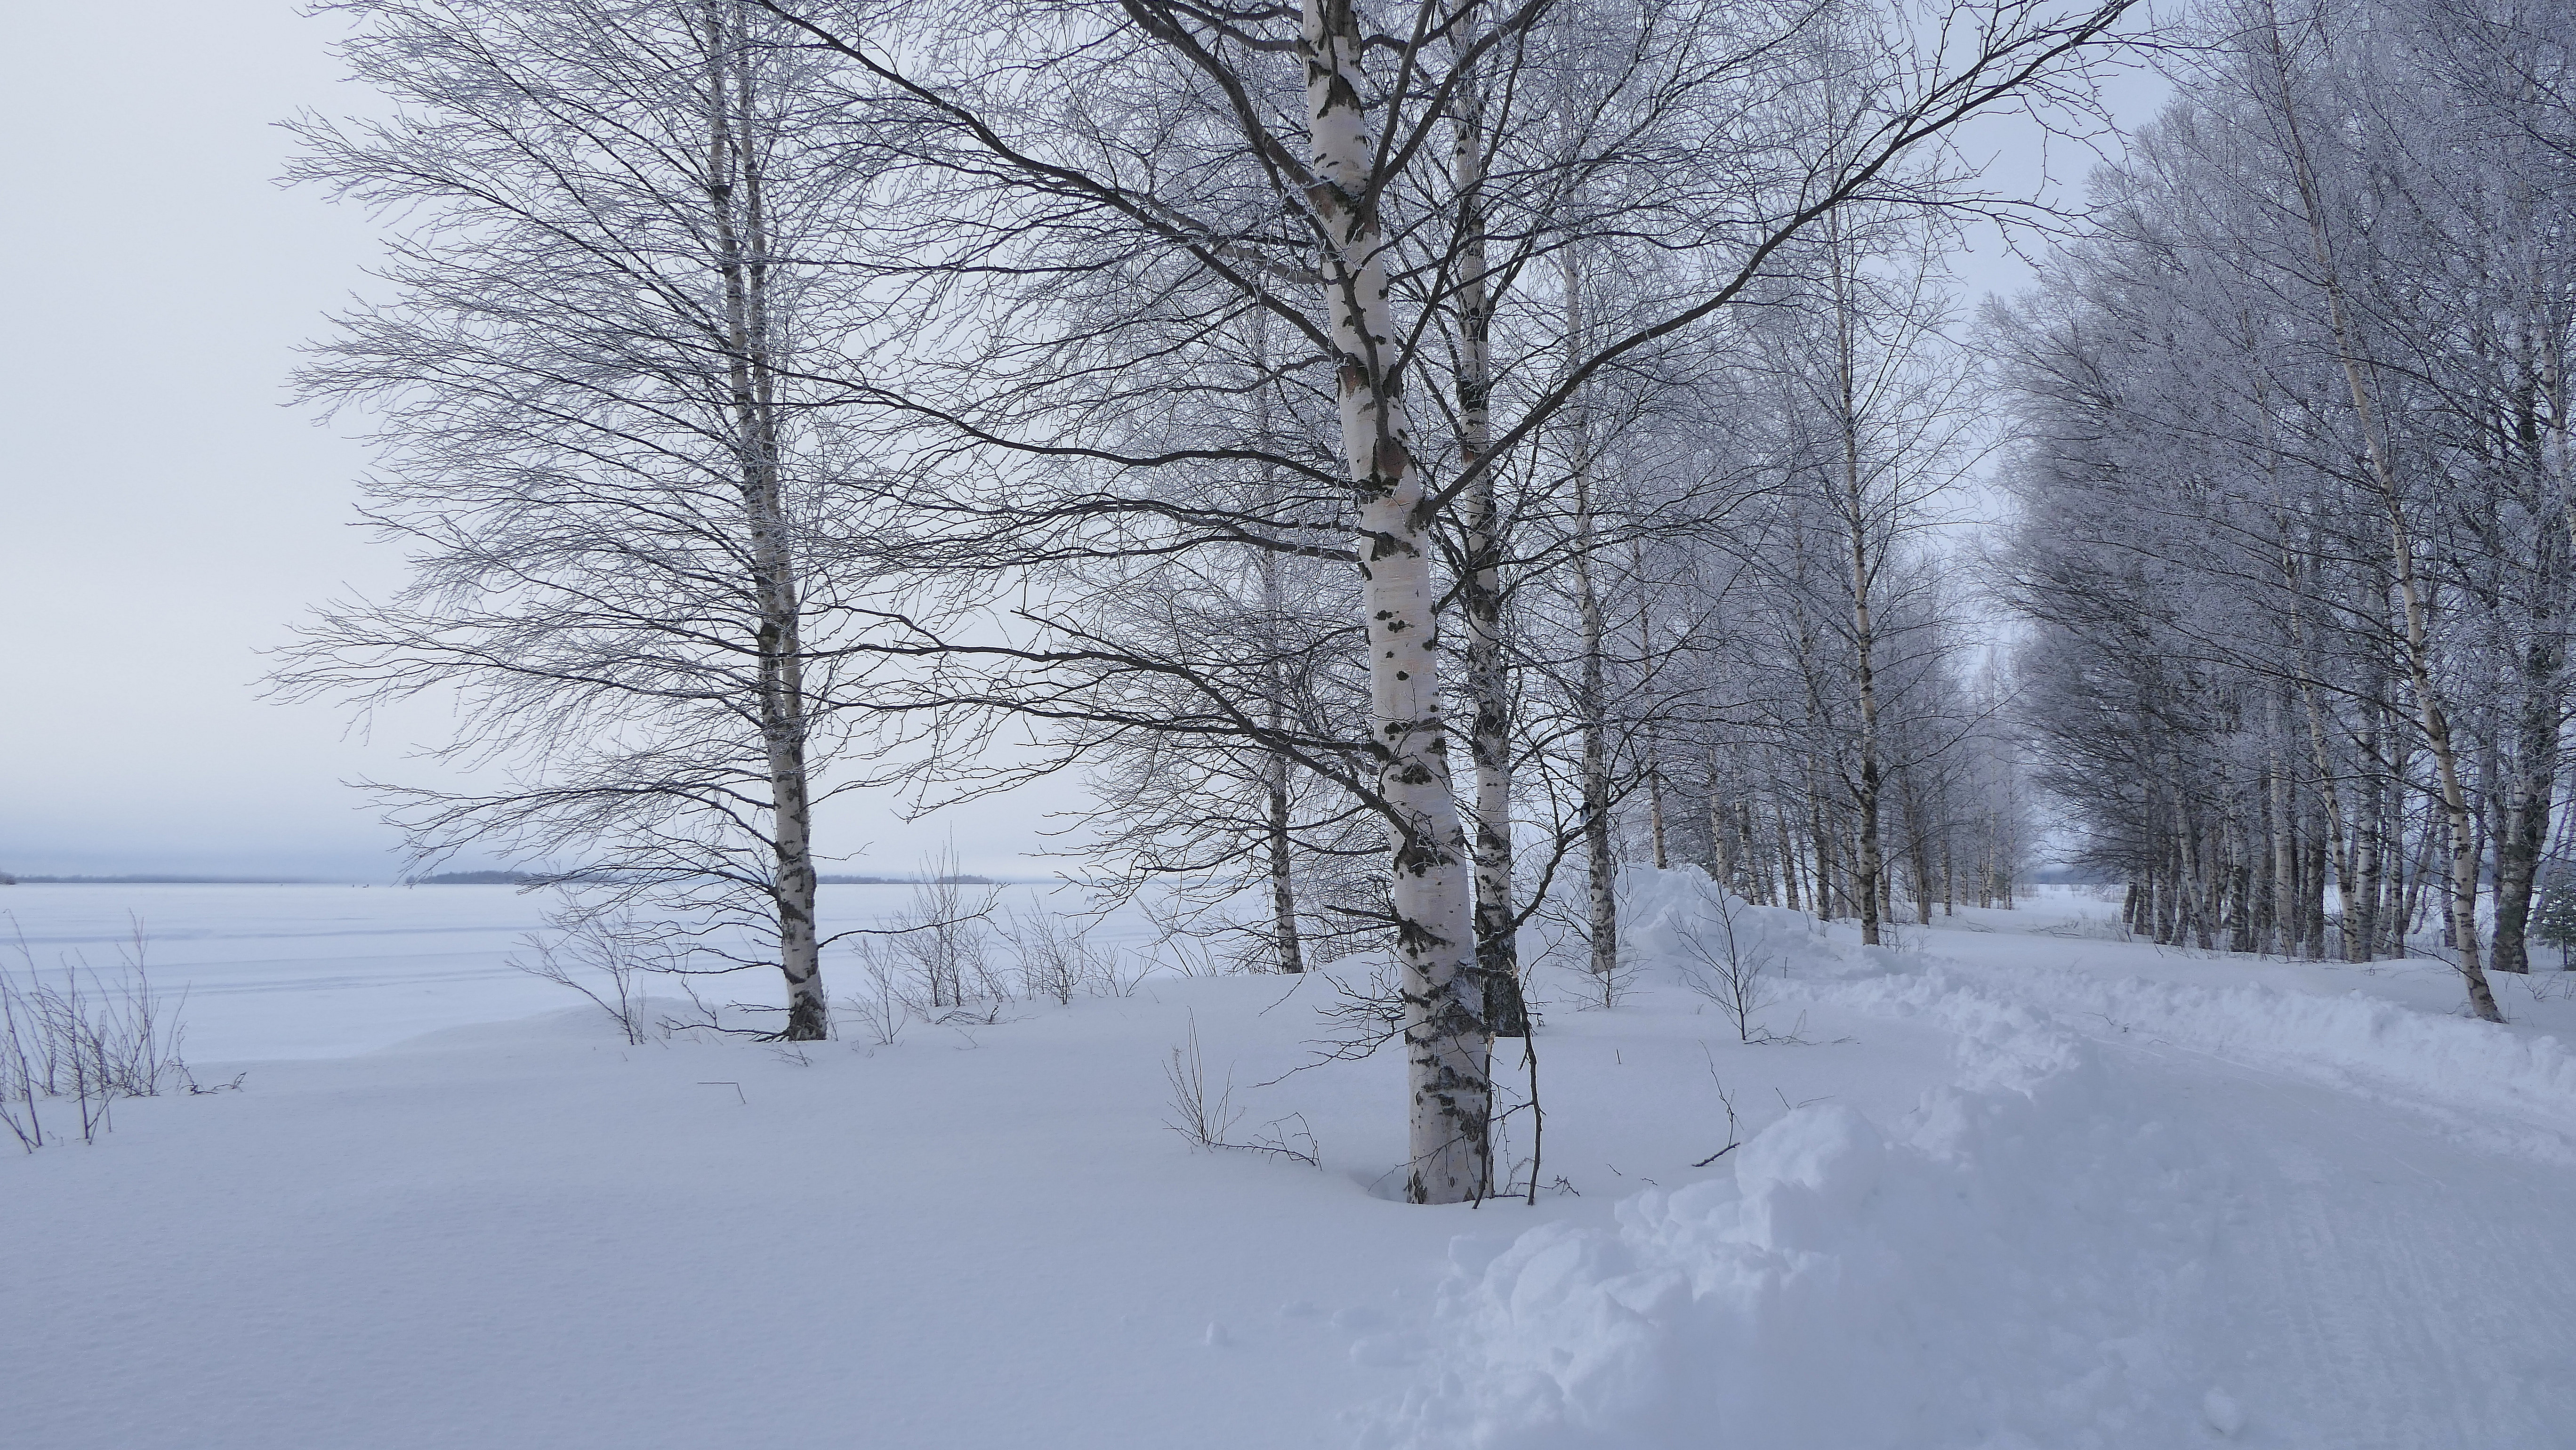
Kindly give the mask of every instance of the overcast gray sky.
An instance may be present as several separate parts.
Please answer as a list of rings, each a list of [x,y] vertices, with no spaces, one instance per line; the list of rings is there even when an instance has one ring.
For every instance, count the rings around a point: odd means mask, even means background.
[[[368,110],[369,99],[339,80],[328,46],[336,26],[270,0],[138,0],[115,6],[19,5],[10,16],[11,73],[0,116],[16,145],[0,251],[16,305],[0,365],[1,618],[8,624],[0,710],[0,869],[28,873],[221,872],[389,878],[393,838],[348,779],[420,777],[406,750],[443,732],[434,710],[380,720],[371,740],[351,737],[340,710],[260,701],[262,661],[311,602],[347,591],[382,592],[398,580],[396,553],[349,526],[362,449],[286,404],[282,380],[326,311],[362,287],[374,232],[362,215],[274,185],[288,141],[273,123],[299,109]],[[837,849],[871,848],[850,870],[899,870],[952,829],[970,870],[1036,872],[1048,813],[1070,801],[1062,787],[967,808],[929,825],[902,826],[876,805],[847,806],[832,836]],[[1983,143],[2024,175],[2038,166],[2032,132],[2002,127]],[[2016,286],[2022,273],[1990,245],[1966,269],[1979,289]],[[2133,86],[2124,112],[2151,106],[2154,87]],[[2056,169],[2080,177],[2085,158],[2067,153]]]

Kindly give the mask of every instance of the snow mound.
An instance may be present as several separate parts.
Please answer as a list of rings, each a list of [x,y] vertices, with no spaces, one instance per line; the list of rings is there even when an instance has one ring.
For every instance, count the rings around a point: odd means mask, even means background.
[[[1722,951],[1730,930],[1737,950],[1767,963],[1767,968],[1795,975],[1818,974],[1832,976],[1887,970],[1896,962],[1893,954],[1834,942],[1817,919],[1803,912],[1754,905],[1718,887],[1697,868],[1660,870],[1634,865],[1621,867],[1618,884],[1622,946],[1639,965],[1680,969],[1702,951]]]
[[[2086,1044],[2007,1004],[1962,1038],[1979,1085],[1930,1093],[1896,1137],[1839,1104],[1801,1107],[1732,1154],[1733,1174],[1622,1202],[1614,1229],[1541,1226],[1496,1253],[1461,1240],[1438,1320],[1430,1380],[1382,1415],[1362,1443],[1382,1447],[1817,1446],[1839,1450],[2182,1445],[2202,1437],[2210,1379],[2173,1360],[2194,1341],[2175,1321],[2195,1311],[2201,1263],[2229,1196],[2157,1123],[2136,1121],[2139,1104],[2114,1102]]]

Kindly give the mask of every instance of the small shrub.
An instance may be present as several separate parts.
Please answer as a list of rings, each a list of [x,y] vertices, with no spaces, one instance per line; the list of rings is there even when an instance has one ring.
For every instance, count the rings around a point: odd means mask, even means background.
[[[1771,976],[1776,975],[1778,963],[1772,954],[1760,948],[1738,929],[1736,902],[1721,891],[1715,895],[1716,929],[1705,933],[1687,928],[1676,929],[1686,957],[1681,967],[1684,981],[1693,991],[1713,1002],[1736,1028],[1743,1043],[1776,1040],[1754,1020],[1772,999]]]
[[[512,957],[512,965],[533,976],[575,990],[609,1015],[630,1045],[643,1045],[652,1036],[645,1015],[644,974],[675,970],[663,929],[640,926],[627,911],[599,912],[568,906],[553,916],[553,933],[523,938],[529,958]]]
[[[905,971],[878,937],[859,937],[852,947],[852,961],[866,986],[862,992],[842,999],[843,1018],[856,1022],[875,1046],[894,1046],[911,1021],[914,1008],[905,995]]]
[[[17,967],[0,960],[0,1121],[28,1152],[45,1144],[44,1102],[69,1099],[75,1111],[84,1143],[109,1129],[113,1102],[121,1098],[157,1096],[166,1081],[196,1089],[181,1055],[183,997],[168,999],[151,983],[146,962],[148,940],[137,920],[129,943],[120,946],[118,967],[103,973],[75,954],[53,974],[40,970],[13,916]]]
[[[1009,1000],[1010,990],[991,960],[987,927],[999,903],[1000,891],[962,878],[952,846],[924,859],[907,907],[877,933],[907,966],[912,979],[904,996],[927,1018],[962,1006],[972,997],[999,1002]]]
[[[1165,1125],[1199,1149],[1256,1152],[1320,1167],[1320,1147],[1300,1115],[1271,1122],[1251,1141],[1233,1141],[1228,1135],[1246,1113],[1232,1102],[1233,1084],[1230,1077],[1212,1096],[1193,1015],[1189,1019],[1186,1043],[1171,1049],[1164,1069],[1171,1091]]]
[[[1056,914],[1040,908],[1025,917],[1015,911],[1008,913],[999,931],[1010,945],[1021,992],[1030,998],[1050,998],[1065,1006],[1078,994],[1121,995],[1114,955],[1090,944],[1080,932],[1067,931]]]

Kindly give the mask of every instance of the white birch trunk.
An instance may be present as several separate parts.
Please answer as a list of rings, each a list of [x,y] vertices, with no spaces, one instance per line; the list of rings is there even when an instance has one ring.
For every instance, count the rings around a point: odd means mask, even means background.
[[[1416,1203],[1468,1202],[1489,1193],[1489,1056],[1475,958],[1467,844],[1452,788],[1441,709],[1434,572],[1427,503],[1398,389],[1371,138],[1358,84],[1362,67],[1361,31],[1350,0],[1303,0],[1300,46],[1304,63],[1311,166],[1320,183],[1311,199],[1327,235],[1324,306],[1338,361],[1338,394],[1344,463],[1359,500],[1358,560],[1362,578],[1377,781],[1393,830],[1391,897],[1402,977],[1410,1105],[1408,1197]]]
[[[1722,782],[1722,773],[1718,751],[1712,743],[1708,753],[1709,794],[1707,816],[1707,828],[1710,834],[1710,867],[1712,878],[1721,888],[1735,892],[1735,855],[1731,838],[1732,818]],[[1739,894],[1752,896],[1757,893],[1749,889]]]
[[[2366,456],[2382,497],[2393,571],[2403,611],[2405,652],[2421,726],[2435,759],[2440,800],[2450,828],[2452,880],[2450,912],[2461,972],[2473,1012],[2484,1021],[2503,1021],[2480,961],[2476,913],[2480,854],[2445,710],[2433,677],[2425,605],[2414,567],[2411,532],[2393,467],[2380,438],[2323,212],[2322,200],[2293,102],[2286,50],[2267,0],[2266,15],[2280,88],[2279,96],[2292,167],[2328,309],[2328,318]]]
[[[1653,864],[1657,870],[1670,870],[1663,784],[1659,755],[1650,719],[1640,734],[1648,791],[1650,840]],[[1642,545],[1631,544],[1632,572],[1641,595],[1638,620],[1641,669],[1652,669],[1656,654],[1651,615],[1644,597],[1647,589]]]
[[[751,54],[740,0],[702,0],[710,124],[707,190],[718,242],[739,486],[746,514],[757,604],[758,710],[772,801],[772,896],[787,1003],[783,1039],[822,1040],[829,1035],[828,1005],[820,975],[807,756],[807,715],[802,670],[800,589],[783,494],[768,302],[767,220],[762,178],[746,128],[755,96]]]
[[[1574,536],[1572,554],[1581,649],[1576,705],[1580,735],[1579,793],[1586,862],[1589,969],[1608,994],[1617,972],[1619,936],[1610,812],[1611,793],[1605,674],[1606,630],[1594,565],[1595,537],[1594,495],[1588,412],[1580,392],[1566,406],[1574,499]],[[1586,330],[1581,275],[1575,253],[1569,248],[1563,266],[1569,369],[1584,355]]]
[[[1474,806],[1475,923],[1478,963],[1487,997],[1488,1036],[1525,1036],[1530,1028],[1519,981],[1516,944],[1511,805],[1513,774],[1500,564],[1504,546],[1493,472],[1489,468],[1472,479],[1461,500],[1466,575],[1460,593],[1467,635],[1466,684],[1475,711],[1469,737],[1475,776]],[[1485,172],[1482,91],[1471,76],[1459,85],[1452,171],[1457,200],[1459,338],[1456,383],[1461,468],[1478,467],[1490,452],[1491,314],[1483,191]],[[1458,44],[1471,47],[1476,37],[1471,11]]]
[[[1271,750],[1263,763],[1263,787],[1266,811],[1265,838],[1272,903],[1275,963],[1283,974],[1303,974],[1304,964],[1294,894],[1290,760],[1283,752]],[[1265,642],[1275,655],[1285,607],[1278,556],[1263,550],[1254,562],[1261,581]],[[1274,736],[1284,733],[1286,724],[1286,685],[1276,658],[1264,661],[1265,724]]]
[[[1876,565],[1871,556],[1857,413],[1854,302],[1838,227],[1828,218],[1836,302],[1837,387],[1848,526],[1855,679],[1860,719],[1855,803],[1858,815],[1854,889],[1863,944],[1880,945],[1884,866],[1880,840],[1881,770],[1878,747],[1879,709],[1876,687],[1874,622],[1872,606]]]

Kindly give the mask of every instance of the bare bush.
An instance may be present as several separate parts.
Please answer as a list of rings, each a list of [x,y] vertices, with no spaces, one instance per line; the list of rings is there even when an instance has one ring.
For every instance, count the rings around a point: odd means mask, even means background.
[[[151,984],[146,963],[148,940],[137,920],[113,970],[101,972],[75,953],[52,974],[39,969],[13,917],[17,967],[0,962],[0,1120],[28,1152],[46,1143],[41,1101],[70,1099],[85,1143],[109,1128],[112,1105],[119,1098],[157,1096],[166,1080],[195,1088],[180,1051],[185,994],[169,1000]]]
[[[1216,977],[1240,969],[1214,951],[1204,942],[1190,936],[1167,934],[1149,949],[1151,964],[1182,978]]]
[[[1580,986],[1582,1007],[1605,1010],[1614,1008],[1627,999],[1635,983],[1635,965],[1625,952],[1617,952],[1605,969],[1595,965],[1594,930],[1587,903],[1552,895],[1539,897],[1531,918],[1543,944],[1535,956],[1536,962],[1558,962]]]
[[[1142,984],[1156,969],[1157,963],[1149,955],[1131,950],[1122,953],[1115,949],[1104,949],[1100,958],[1103,974],[1100,980],[1104,995],[1124,998],[1133,996]]]
[[[1081,932],[1066,930],[1059,915],[1041,908],[1025,916],[1015,911],[1007,913],[999,931],[1011,948],[1020,992],[1031,998],[1050,998],[1065,1006],[1079,993],[1113,993],[1119,975],[1113,954],[1091,945]]]
[[[645,1015],[645,973],[680,970],[661,930],[639,924],[628,910],[588,911],[569,904],[551,916],[552,932],[522,938],[530,958],[512,957],[512,965],[533,976],[575,990],[607,1013],[631,1046],[650,1041],[651,1031]]]
[[[1772,1000],[1771,976],[1776,975],[1778,963],[1775,955],[1751,942],[1738,930],[1736,902],[1721,891],[1715,898],[1717,930],[1709,936],[1685,927],[1675,929],[1686,955],[1681,969],[1686,986],[1717,1005],[1736,1028],[1741,1042],[1780,1041],[1753,1020]]]
[[[1300,1115],[1268,1122],[1251,1141],[1234,1141],[1228,1136],[1246,1112],[1232,1104],[1233,1084],[1230,1075],[1213,1097],[1192,1013],[1185,1044],[1171,1048],[1165,1069],[1171,1093],[1165,1125],[1201,1149],[1257,1152],[1320,1167],[1320,1146]]]
[[[953,844],[921,861],[921,879],[914,883],[910,902],[880,934],[910,967],[912,1003],[928,1017],[963,1006],[971,997],[1000,1002],[1010,999],[1010,990],[990,958],[988,925],[999,903],[999,888],[962,880]]]
[[[1718,1075],[1713,1057],[1707,1059],[1709,1076],[1720,1104],[1725,1114],[1727,1124],[1725,1144],[1703,1159],[1691,1164],[1695,1168],[1705,1168],[1711,1166],[1741,1145],[1740,1121],[1732,1100],[1732,1095]],[[1702,1048],[1705,1057],[1708,1050],[1703,1043]]]
[[[882,938],[860,937],[851,950],[865,989],[861,994],[845,997],[841,1003],[845,1018],[856,1022],[876,1046],[894,1046],[913,1017],[914,1009],[906,996],[906,969]]]
[[[1231,1104],[1231,1079],[1212,1100],[1193,1014],[1189,1019],[1186,1044],[1171,1048],[1165,1070],[1171,1090],[1170,1115],[1164,1125],[1199,1147],[1216,1148],[1243,1114]]]

